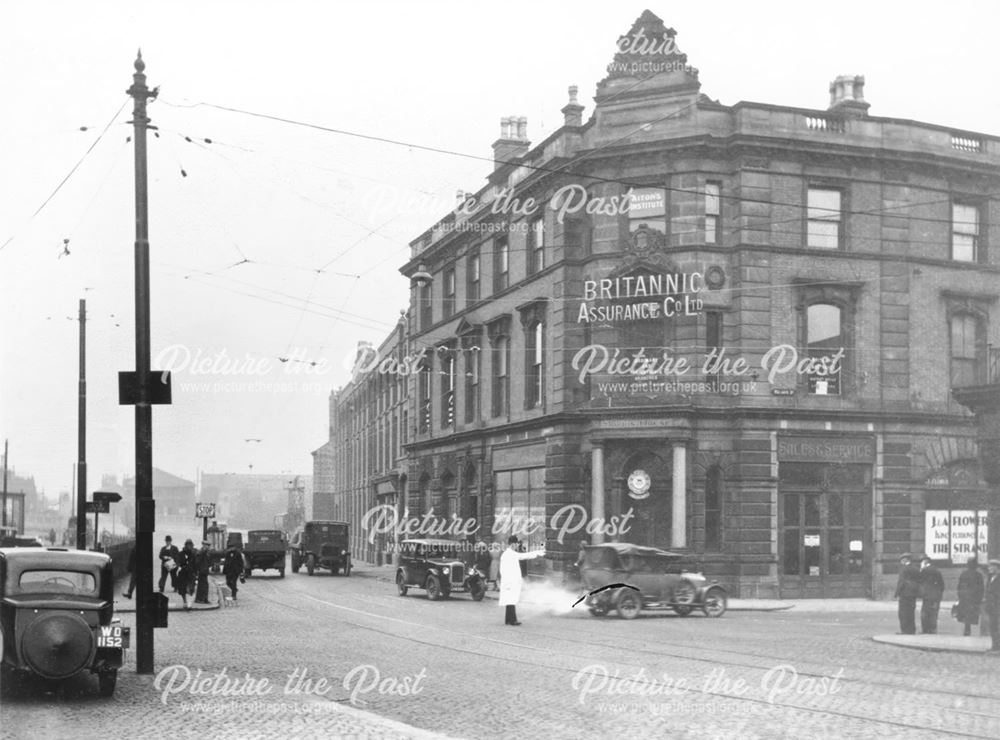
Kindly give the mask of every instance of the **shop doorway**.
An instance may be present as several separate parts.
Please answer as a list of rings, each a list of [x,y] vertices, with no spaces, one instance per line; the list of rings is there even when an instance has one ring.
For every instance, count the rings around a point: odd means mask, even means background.
[[[800,463],[782,463],[779,476],[779,543],[782,598],[817,598],[866,597],[870,595],[871,527],[871,466]]]

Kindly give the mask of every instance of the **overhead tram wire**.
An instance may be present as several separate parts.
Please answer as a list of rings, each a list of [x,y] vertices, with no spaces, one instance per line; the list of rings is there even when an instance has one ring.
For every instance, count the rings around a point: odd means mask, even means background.
[[[654,189],[685,194],[703,192],[696,190],[599,176],[592,174],[571,172],[564,169],[576,162],[571,162],[556,168],[519,162],[514,160],[497,160],[493,158],[395,139],[356,132],[293,119],[205,102],[199,102],[186,106],[170,103],[165,104],[177,107],[196,107],[203,106],[229,112],[356,138],[485,162],[506,164],[544,173],[569,175],[610,184],[616,184],[639,189]],[[808,204],[724,194],[718,196],[724,201],[780,206],[808,210]],[[890,209],[932,205],[950,201],[936,200],[924,203],[906,204],[865,211],[842,211],[842,215],[878,215]],[[680,113],[683,109],[656,120],[642,124],[634,131],[597,149],[594,153],[602,151],[647,127]],[[951,224],[951,219],[914,216],[904,216],[910,220],[934,223]],[[593,156],[592,152],[583,151],[581,158]],[[692,107],[697,103],[692,103],[688,108]]]
[[[19,231],[23,231],[48,204],[78,169],[104,137],[107,132],[131,100],[127,97],[121,106],[110,119],[98,136],[55,188],[21,227]],[[19,232],[14,233],[0,247],[0,251],[7,247],[16,237]]]
[[[301,296],[287,293],[228,276],[202,270],[169,263],[154,261],[154,263],[172,270],[178,273],[187,273],[181,275],[181,279],[186,279],[190,280],[193,275],[212,278],[229,282],[267,293],[286,298],[292,301],[301,301]],[[384,322],[351,312],[338,309],[312,300],[311,304],[327,311],[335,312],[363,321],[388,327],[394,325],[388,322]],[[255,293],[243,292],[242,294],[256,297]],[[211,284],[202,280],[196,280],[201,284],[209,285]]]

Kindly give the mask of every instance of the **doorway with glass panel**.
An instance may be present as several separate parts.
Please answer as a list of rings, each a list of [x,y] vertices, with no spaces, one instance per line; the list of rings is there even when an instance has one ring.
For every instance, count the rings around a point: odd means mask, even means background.
[[[782,598],[813,598],[866,597],[870,595],[871,519],[871,466],[803,463],[782,463],[779,474],[779,543]]]

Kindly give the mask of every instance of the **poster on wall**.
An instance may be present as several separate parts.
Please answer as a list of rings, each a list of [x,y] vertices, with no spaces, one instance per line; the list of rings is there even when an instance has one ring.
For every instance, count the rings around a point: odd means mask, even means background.
[[[981,561],[986,558],[988,550],[987,512],[983,510],[926,510],[925,515],[925,550],[935,560],[948,560],[955,564],[964,564],[970,557],[977,556]]]

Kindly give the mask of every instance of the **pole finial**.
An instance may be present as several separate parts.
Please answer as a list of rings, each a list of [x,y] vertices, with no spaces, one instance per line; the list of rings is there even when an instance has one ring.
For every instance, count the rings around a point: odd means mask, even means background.
[[[137,57],[134,63],[135,70],[140,73],[144,71],[145,68],[145,64],[142,59],[141,52],[141,47],[137,53]]]

